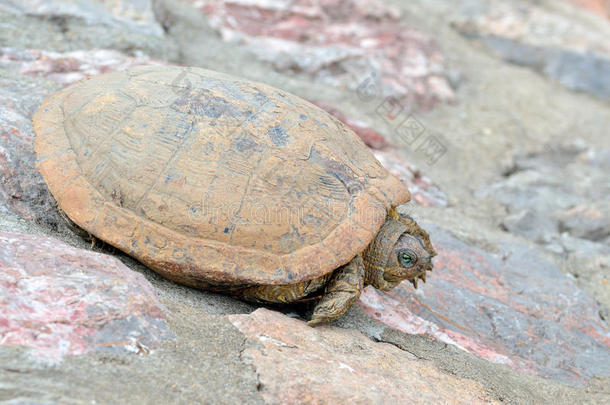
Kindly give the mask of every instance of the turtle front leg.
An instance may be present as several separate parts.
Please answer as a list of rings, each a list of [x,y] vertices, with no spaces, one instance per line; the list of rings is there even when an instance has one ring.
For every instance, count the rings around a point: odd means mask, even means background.
[[[314,309],[312,319],[307,323],[311,326],[333,321],[337,319],[347,311],[358,299],[364,286],[364,280],[365,272],[362,259],[359,254],[347,264],[335,271],[326,286],[324,295]]]

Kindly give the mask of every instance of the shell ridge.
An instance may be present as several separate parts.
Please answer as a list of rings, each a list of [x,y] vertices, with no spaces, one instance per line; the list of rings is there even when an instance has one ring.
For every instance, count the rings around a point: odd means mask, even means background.
[[[229,236],[228,244],[232,244],[233,235],[235,231],[239,225],[235,225],[235,220],[240,219],[245,200],[251,190],[251,185],[256,177],[263,161],[264,161],[264,157],[269,153],[265,149],[265,153],[261,154],[257,162],[255,167],[252,171],[248,177],[247,183],[244,188],[244,192],[241,197],[239,206],[234,216],[229,222],[232,225]]]
[[[158,184],[159,180],[170,166],[174,162],[178,155],[184,148],[186,143],[190,140],[194,140],[196,138],[188,136],[193,127],[193,122],[191,121],[188,128],[185,132],[185,135],[176,148],[175,148],[170,157],[167,161],[159,171],[155,179],[151,184],[145,191],[138,199],[134,204],[133,211],[137,210],[144,199],[150,195],[150,194]]]

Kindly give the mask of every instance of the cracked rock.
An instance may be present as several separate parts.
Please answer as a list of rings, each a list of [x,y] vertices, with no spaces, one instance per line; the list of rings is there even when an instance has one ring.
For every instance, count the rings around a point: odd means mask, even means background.
[[[261,393],[267,403],[353,403],[357,404],[386,403],[441,403],[450,398],[456,403],[472,404],[497,403],[477,382],[444,374],[432,364],[418,361],[415,356],[390,344],[372,342],[359,331],[325,326],[315,328],[309,327],[306,323],[266,309],[259,309],[248,315],[230,315],[228,320],[247,336],[246,347],[242,355],[245,361],[253,365],[257,371]]]

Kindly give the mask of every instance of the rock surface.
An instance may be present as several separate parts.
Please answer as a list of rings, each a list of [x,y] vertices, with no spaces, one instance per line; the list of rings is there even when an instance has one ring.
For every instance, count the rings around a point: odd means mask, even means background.
[[[164,320],[164,315],[151,285],[142,275],[129,269],[116,258],[75,248],[52,238],[1,232],[0,237],[0,345],[31,347],[31,356],[54,362],[60,361],[63,356],[81,354],[93,351],[146,353],[172,335]]]
[[[177,50],[173,44],[164,37],[162,26],[155,21],[150,0],[112,0],[108,1],[100,0],[3,0],[0,4],[0,17],[2,21],[2,30],[0,30],[0,44],[14,48],[33,49],[43,49],[47,51],[64,52],[88,49],[113,49],[129,53],[141,53],[166,59],[171,59],[177,56]]]
[[[387,343],[376,343],[367,339],[359,331],[327,327],[309,328],[304,321],[292,319],[273,311],[259,309],[248,315],[233,315],[228,318],[247,338],[242,357],[256,369],[263,398],[269,403],[352,403],[356,404],[407,403],[426,404],[444,402],[471,404],[497,403],[478,383],[445,374],[430,364],[418,362],[416,357]]]
[[[258,58],[271,62],[276,69],[284,71],[304,72],[325,83],[360,90],[364,97],[393,97],[414,108],[428,109],[440,102],[450,102],[454,100],[454,92],[450,84],[442,53],[433,39],[422,32],[400,25],[398,11],[380,2],[357,0],[340,1],[334,0],[253,2],[245,0],[229,1],[211,1],[191,0],[197,7],[201,8],[214,28],[218,30],[224,40],[245,45]]]
[[[585,384],[594,376],[610,376],[610,330],[600,317],[600,306],[579,290],[576,284],[563,275],[556,265],[540,256],[536,250],[522,244],[501,244],[493,255],[475,247],[469,246],[442,229],[428,227],[438,254],[434,270],[424,288],[416,291],[406,282],[386,294],[368,287],[361,299],[361,305],[369,315],[392,327],[406,332],[428,335],[494,362],[506,364],[516,369],[575,384]]]
[[[0,53],[0,67],[27,75],[49,79],[62,85],[68,85],[86,77],[113,71],[122,70],[140,65],[151,65],[164,64],[160,61],[151,59],[143,54],[135,57],[131,57],[115,50],[102,49],[67,52],[53,52],[32,49],[20,50],[9,48],[1,48]]]
[[[464,35],[480,38],[486,46],[509,62],[530,67],[558,81],[569,89],[587,92],[604,99],[610,99],[610,27],[592,16],[575,15],[575,9],[564,9],[558,4],[551,6],[525,6],[522,2],[518,2],[523,7],[516,7],[513,1],[497,0],[486,2],[475,0],[466,2],[461,7],[463,14],[453,22]],[[593,10],[601,11],[599,6],[586,1]],[[609,10],[606,5],[606,17]]]
[[[54,83],[31,78],[0,69],[0,127],[0,214],[4,215],[15,214],[22,218],[44,224],[52,228],[57,229],[63,225],[56,212],[54,202],[42,178],[35,168],[35,158],[33,150],[33,134],[31,118],[44,97],[48,96],[61,87]]]
[[[475,195],[494,199],[506,207],[508,213],[502,220],[501,226],[511,233],[520,235],[541,245],[549,252],[560,257],[564,268],[576,277],[582,276],[586,279],[589,273],[600,270],[597,280],[588,282],[590,288],[597,290],[600,301],[606,306],[610,305],[609,277],[610,247],[608,239],[610,232],[610,185],[607,180],[609,152],[607,148],[593,148],[576,141],[569,145],[548,145],[544,150],[515,157],[514,163],[502,181],[478,189]]]

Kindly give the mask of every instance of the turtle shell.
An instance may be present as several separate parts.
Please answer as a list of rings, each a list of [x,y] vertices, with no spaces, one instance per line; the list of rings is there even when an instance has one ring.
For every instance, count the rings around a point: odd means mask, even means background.
[[[409,201],[408,188],[384,169],[354,132],[319,108],[295,96],[266,85],[198,68],[148,66],[93,77],[65,88],[44,101],[34,117],[36,164],[61,209],[79,226],[108,243],[128,253],[167,278],[196,287],[215,285],[290,284],[319,277],[345,264],[369,244],[385,220],[388,208]]]

